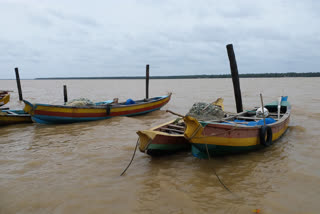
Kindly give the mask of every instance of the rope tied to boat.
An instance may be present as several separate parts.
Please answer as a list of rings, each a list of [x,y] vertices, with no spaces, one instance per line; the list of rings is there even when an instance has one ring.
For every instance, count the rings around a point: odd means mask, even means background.
[[[132,158],[130,162],[126,168],[125,169],[120,175],[121,176],[125,173],[131,164],[135,156],[137,148],[139,144],[139,139],[141,138],[138,138],[135,148]]]
[[[212,167],[214,173],[218,179],[220,183],[226,190],[232,194],[234,193],[223,183],[223,182],[218,175],[214,167]],[[208,145],[206,143],[205,146],[206,144],[206,149],[209,161],[210,160],[211,160],[210,154],[208,149]]]

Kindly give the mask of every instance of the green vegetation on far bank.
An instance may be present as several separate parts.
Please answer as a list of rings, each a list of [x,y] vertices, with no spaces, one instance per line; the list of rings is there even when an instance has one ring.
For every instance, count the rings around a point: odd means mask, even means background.
[[[298,73],[291,72],[289,73],[272,73],[250,74],[239,74],[240,79],[241,78],[270,78],[291,77],[320,77],[320,72]],[[206,75],[205,74],[201,75],[187,75],[165,76],[150,76],[150,79],[187,79],[208,78],[231,78],[231,74]],[[62,77],[40,78],[36,78],[36,80],[53,79],[145,79],[145,76],[122,76],[117,77]]]

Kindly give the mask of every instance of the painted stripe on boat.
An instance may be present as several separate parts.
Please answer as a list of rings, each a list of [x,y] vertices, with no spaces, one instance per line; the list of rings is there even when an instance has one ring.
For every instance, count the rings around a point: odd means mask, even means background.
[[[104,114],[104,117],[68,117],[41,115],[35,115],[31,118],[35,121],[39,123],[45,124],[62,123],[84,122],[89,121],[93,121],[107,119],[111,118],[113,116],[106,116],[106,114]],[[144,114],[157,110],[159,110],[159,108],[155,109],[154,109],[142,112],[124,115],[120,115],[123,116],[133,116],[137,115]]]

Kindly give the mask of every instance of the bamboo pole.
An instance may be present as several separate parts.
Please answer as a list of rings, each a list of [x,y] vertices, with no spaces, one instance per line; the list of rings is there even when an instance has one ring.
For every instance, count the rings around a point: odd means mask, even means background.
[[[263,115],[264,125],[266,125],[265,117],[264,110],[263,98],[261,92],[260,95],[261,103],[262,107],[262,111]]]

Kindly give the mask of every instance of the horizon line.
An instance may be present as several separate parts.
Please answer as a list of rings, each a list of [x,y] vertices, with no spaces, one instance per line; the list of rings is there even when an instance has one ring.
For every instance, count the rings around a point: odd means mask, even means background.
[[[290,72],[286,73],[257,73],[239,74],[239,77],[246,78],[258,78],[279,77],[320,77],[320,72],[303,72],[299,73],[293,72]],[[160,76],[149,76],[149,79],[189,79],[210,78],[231,78],[231,74],[202,74],[200,75],[182,75]],[[99,77],[50,77],[28,78],[24,78],[21,80],[36,80],[57,79],[144,79],[147,77],[145,76],[104,76],[106,77],[101,76]],[[3,80],[15,80],[15,78],[10,78],[12,79],[0,79]]]

